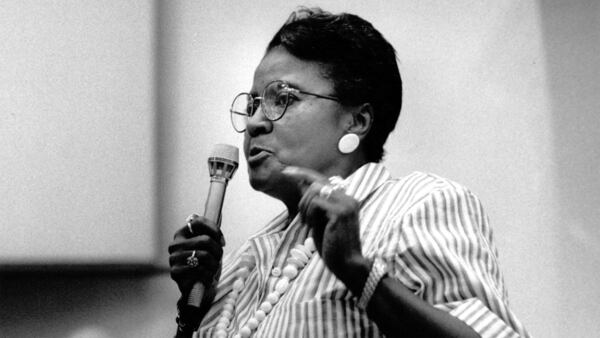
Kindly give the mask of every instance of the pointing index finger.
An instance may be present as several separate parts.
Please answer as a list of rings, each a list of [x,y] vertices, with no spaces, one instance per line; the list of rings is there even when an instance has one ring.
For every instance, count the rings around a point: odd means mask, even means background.
[[[311,169],[298,167],[294,166],[289,166],[282,170],[283,174],[291,178],[297,182],[300,188],[304,189],[312,184],[316,182],[323,183],[327,183],[327,178],[318,172]]]

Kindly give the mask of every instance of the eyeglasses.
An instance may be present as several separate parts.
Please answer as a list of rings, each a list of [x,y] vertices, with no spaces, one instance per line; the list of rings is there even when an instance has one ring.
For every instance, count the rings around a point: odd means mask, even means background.
[[[277,80],[267,84],[263,91],[262,96],[254,97],[248,93],[240,93],[234,99],[230,109],[231,121],[234,129],[238,132],[244,132],[249,118],[253,116],[260,107],[266,118],[271,121],[276,121],[282,117],[291,103],[296,99],[294,94],[302,94],[314,96],[319,98],[331,100],[340,102],[338,98],[331,96],[323,95],[307,92],[291,87],[285,82]]]

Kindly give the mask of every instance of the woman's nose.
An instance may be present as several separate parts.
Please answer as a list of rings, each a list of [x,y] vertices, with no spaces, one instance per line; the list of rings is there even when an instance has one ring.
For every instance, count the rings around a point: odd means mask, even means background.
[[[262,104],[260,104],[252,116],[248,117],[246,128],[250,136],[254,137],[264,133],[268,133],[272,130],[272,126],[273,122],[266,118],[262,110]]]

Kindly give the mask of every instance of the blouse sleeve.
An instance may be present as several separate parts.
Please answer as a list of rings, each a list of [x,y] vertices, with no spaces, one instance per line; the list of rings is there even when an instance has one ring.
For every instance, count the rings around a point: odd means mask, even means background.
[[[486,216],[477,197],[463,187],[449,184],[423,198],[397,219],[400,234],[400,238],[390,273],[401,281],[423,299],[438,308],[448,312],[471,327],[483,337],[529,337],[522,325],[509,309],[507,295],[502,276],[498,266],[498,255],[492,239],[492,233]]]

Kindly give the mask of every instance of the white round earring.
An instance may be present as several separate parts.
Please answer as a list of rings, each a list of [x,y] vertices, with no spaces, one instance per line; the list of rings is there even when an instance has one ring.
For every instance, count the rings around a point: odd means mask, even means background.
[[[349,154],[356,150],[358,147],[360,143],[360,139],[358,135],[354,133],[350,133],[343,135],[340,139],[338,143],[338,149],[341,153],[345,154]]]

